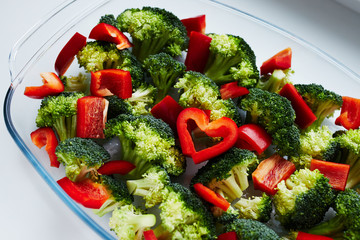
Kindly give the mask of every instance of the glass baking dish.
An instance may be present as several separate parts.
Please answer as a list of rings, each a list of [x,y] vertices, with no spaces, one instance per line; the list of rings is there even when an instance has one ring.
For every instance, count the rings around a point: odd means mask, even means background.
[[[86,36],[98,21],[99,17],[105,14],[112,14],[117,15],[127,8],[147,6],[154,6],[164,8],[171,11],[181,19],[206,13],[207,32],[228,33],[241,36],[248,42],[256,54],[258,67],[265,60],[279,51],[287,47],[291,47],[293,51],[293,61],[292,65],[295,73],[292,79],[294,83],[308,83],[315,82],[342,95],[357,97],[360,90],[360,76],[316,47],[308,43],[301,38],[247,13],[224,4],[219,1],[207,0],[186,0],[178,1],[156,0],[111,1],[107,0],[73,0],[65,2],[48,14],[27,32],[12,48],[9,59],[9,66],[11,78],[11,83],[4,102],[4,115],[6,126],[17,145],[41,176],[70,209],[104,239],[116,239],[115,235],[109,230],[107,217],[100,218],[87,209],[80,206],[67,196],[58,185],[56,181],[64,176],[64,171],[50,167],[45,150],[40,150],[31,143],[30,133],[36,129],[35,118],[41,101],[27,98],[23,93],[26,86],[34,86],[39,85],[41,72],[54,72],[54,63],[58,53],[74,33],[78,32]],[[80,71],[75,60],[66,74],[74,75]],[[338,126],[329,126],[336,130]]]

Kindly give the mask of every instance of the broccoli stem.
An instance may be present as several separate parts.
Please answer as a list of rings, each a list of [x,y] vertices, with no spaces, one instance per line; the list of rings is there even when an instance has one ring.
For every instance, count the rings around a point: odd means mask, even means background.
[[[164,35],[160,38],[153,38],[142,40],[138,40],[140,39],[133,38],[133,45],[132,54],[136,56],[139,61],[142,62],[150,55],[152,55],[158,53],[163,49],[167,42],[169,38],[167,34],[162,34]]]
[[[149,192],[148,190],[150,189],[149,181],[146,179],[140,179],[136,180],[128,180],[127,182],[127,186],[130,193],[134,195],[145,197]]]
[[[348,179],[346,184],[346,188],[352,188],[359,184],[360,180],[360,160],[353,152],[349,151],[348,157],[349,161],[347,161],[348,165],[349,163],[351,167],[349,172]]]
[[[227,179],[220,182],[218,183],[220,184],[216,184],[216,188],[219,188],[229,200],[230,201],[232,201],[236,199],[241,197],[243,193],[236,180],[233,174],[231,174],[231,176],[227,178]],[[216,190],[215,190],[216,192],[218,191]],[[218,193],[220,194],[219,191]]]
[[[101,217],[108,213],[113,211],[116,208],[121,206],[122,204],[122,202],[118,202],[113,198],[109,198],[101,207],[101,208],[92,210],[94,213]]]
[[[245,166],[235,166],[232,170],[233,173],[232,173],[235,177],[241,190],[243,191],[249,187],[248,176],[247,171],[247,167]]]
[[[72,115],[74,116],[67,117],[63,116],[58,118],[53,125],[60,140],[61,141],[63,141],[69,138],[72,138],[76,136],[76,129],[77,119],[77,115]]]
[[[238,56],[230,57],[228,56],[224,57],[220,55],[210,53],[206,67],[204,73],[206,76],[214,80],[217,84],[221,84],[229,82],[233,80],[230,74],[227,74],[227,72],[230,68],[231,67],[239,63],[242,59],[242,58]]]
[[[309,233],[317,235],[333,236],[339,233],[343,232],[344,228],[345,217],[337,215],[337,216],[316,226],[307,231]]]

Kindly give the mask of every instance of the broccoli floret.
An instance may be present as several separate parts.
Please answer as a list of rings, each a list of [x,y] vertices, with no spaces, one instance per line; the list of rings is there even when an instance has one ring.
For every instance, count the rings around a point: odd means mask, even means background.
[[[255,240],[280,240],[280,237],[270,228],[263,223],[250,219],[235,219],[235,220],[225,225],[225,232],[228,232],[235,231],[237,235],[238,239]]]
[[[121,206],[128,205],[132,204],[133,200],[134,200],[132,196],[129,192],[127,188],[125,183],[123,181],[117,180],[109,176],[105,175],[101,175],[99,178],[102,185],[104,185],[106,188],[111,194],[111,195],[107,201],[98,209],[93,209],[94,213],[101,217],[107,213],[112,211],[116,208]]]
[[[261,197],[258,196],[246,199],[247,198],[240,198],[233,206],[237,209],[239,210],[239,218],[250,219],[256,220],[262,222],[266,222],[270,220],[270,216],[272,211],[272,201],[270,197],[264,193]]]
[[[271,75],[262,76],[259,81],[255,88],[257,88],[271,92],[273,92],[278,93],[284,85],[288,83],[292,83],[290,79],[291,75],[295,72],[293,70],[289,69],[284,70],[276,69],[275,69]]]
[[[61,76],[60,78],[64,86],[64,91],[71,92],[81,92],[85,94],[87,94],[89,91],[89,83],[90,81],[86,75],[82,73],[80,73],[76,76]]]
[[[323,235],[336,238],[347,239],[358,239],[354,236],[359,236],[358,234],[360,231],[360,195],[354,190],[350,189],[346,189],[338,193],[335,200],[334,207],[333,207],[336,212],[336,216],[331,219],[321,223],[318,225],[307,231],[312,234]]]
[[[298,152],[300,144],[300,132],[294,123],[295,117],[295,112],[291,105],[290,101],[278,94],[255,88],[249,89],[249,94],[243,98],[240,104],[243,110],[247,111],[247,117],[251,122],[260,124],[273,138],[273,143],[276,147],[280,155],[296,156]]]
[[[326,89],[322,86],[317,84],[311,83],[313,84],[296,84],[294,85],[298,92],[303,97],[305,101],[309,106],[312,111],[317,118],[313,125],[321,125],[325,118],[331,117],[335,111],[340,109],[342,105],[343,101],[341,96],[332,91]]]
[[[169,55],[165,53],[158,53],[160,54],[151,55],[144,60],[143,66],[147,71],[151,77],[154,84],[158,90],[156,99],[156,103],[161,101],[167,94],[169,90],[174,84],[177,79],[183,75],[186,69],[185,64],[176,60]]]
[[[106,138],[119,137],[122,146],[121,159],[127,161],[131,162],[137,167],[129,173],[128,176],[134,179],[138,179],[154,164],[163,166],[169,174],[178,176],[185,170],[185,158],[180,151],[176,148],[174,135],[170,127],[163,121],[152,116],[153,115],[136,116],[128,114],[121,114],[110,120],[106,124],[104,131]]]
[[[144,84],[135,89],[134,90],[131,97],[124,100],[126,102],[130,104],[132,108],[132,114],[137,115],[145,115],[150,113],[151,107],[155,104],[155,100],[157,95],[157,88],[149,84]]]
[[[68,138],[76,137],[77,111],[77,100],[80,98],[86,96],[82,93],[74,92],[64,92],[56,96],[49,96],[44,98],[41,103],[36,119],[36,123],[37,127],[53,127],[55,130],[61,142],[62,141]]]
[[[170,179],[166,171],[162,168],[158,166],[154,166],[144,173],[141,179],[133,180],[129,180],[126,182],[129,192],[134,195],[143,197],[145,200],[145,207],[150,208],[162,202],[164,194],[162,193],[164,188],[170,183]]]
[[[88,72],[92,72],[99,71],[105,69],[120,69],[125,71],[129,71],[132,79],[132,84],[134,89],[139,87],[145,82],[144,77],[144,72],[141,63],[126,49],[122,50],[118,50],[115,44],[109,42],[97,41],[88,42],[86,46],[77,54],[77,57],[80,67],[84,67]]]
[[[120,114],[131,114],[133,110],[133,109],[129,102],[125,101],[125,100],[120,98],[115,95],[111,95],[113,96],[106,96],[105,98],[109,103],[108,105],[107,120],[109,120],[116,117]]]
[[[282,180],[277,186],[278,191],[273,198],[277,218],[285,228],[293,230],[311,228],[323,220],[325,214],[333,202],[334,198],[334,193],[329,183],[329,179],[327,178],[317,170],[312,171],[308,169],[300,169],[294,173],[286,180]]]
[[[190,239],[194,240],[199,239],[213,239],[215,235],[215,228],[212,216],[207,210],[200,199],[188,189],[177,183],[171,183],[166,188],[167,195],[163,198],[163,202],[159,205],[160,213],[161,223],[155,230],[156,235],[160,238],[163,236],[169,236],[165,239]]]
[[[259,72],[256,65],[256,57],[250,46],[241,37],[228,34],[209,34],[208,36],[212,38],[209,49],[209,57],[204,72],[204,74],[213,80],[219,85],[230,82],[237,81],[239,86],[249,87],[254,87],[257,83],[259,79]]]
[[[63,141],[59,142],[55,152],[59,162],[65,165],[65,169],[66,175],[70,180],[75,181],[79,181],[83,179],[88,174],[95,172],[98,168],[102,166],[104,162],[110,159],[110,154],[101,146],[92,140],[76,137],[72,138],[69,138]]]
[[[151,214],[145,214],[139,209],[130,203],[129,205],[125,205],[120,207],[115,208],[109,221],[109,225],[112,231],[114,231],[119,239],[122,240],[137,239],[141,239],[142,234],[144,230],[148,230],[156,224],[156,219],[155,215]]]
[[[248,168],[258,163],[258,159],[254,153],[248,150],[236,148],[231,148],[230,150],[214,158],[207,164],[199,170],[191,181],[191,189],[195,183],[200,183],[208,187],[225,198],[230,202],[242,196],[244,190],[248,188],[249,184],[248,179]]]
[[[117,22],[115,16],[112,14],[106,14],[102,16],[101,15],[99,22],[100,23],[105,23],[111,25],[115,27],[117,27]]]
[[[142,9],[136,8],[127,9],[117,17],[118,27],[121,31],[129,33],[132,37],[133,47],[132,52],[141,62],[148,56],[162,52],[166,52],[172,56],[177,56],[181,55],[183,51],[187,49],[189,38],[188,38],[186,29],[178,17],[166,10],[154,7],[143,7]]]

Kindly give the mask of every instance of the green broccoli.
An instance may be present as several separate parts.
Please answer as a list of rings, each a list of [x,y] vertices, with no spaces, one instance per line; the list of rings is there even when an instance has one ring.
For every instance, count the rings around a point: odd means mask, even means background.
[[[74,92],[64,92],[56,96],[50,96],[46,97],[41,101],[41,105],[38,111],[36,119],[36,123],[37,127],[53,127],[55,130],[61,142],[62,141],[68,138],[76,137],[77,111],[77,100],[80,98],[86,96],[82,93]]]
[[[342,105],[343,101],[341,96],[332,91],[326,89],[322,86],[317,84],[311,83],[313,84],[296,84],[294,85],[297,90],[304,99],[309,106],[312,111],[317,118],[317,120],[311,125],[315,125],[319,126],[323,122],[325,118],[331,117],[335,111],[340,109]]]
[[[129,173],[128,177],[135,179],[141,178],[142,175],[153,165],[160,165],[164,167],[169,174],[177,176],[184,172],[185,166],[185,158],[175,145],[175,141],[174,134],[169,126],[163,121],[152,116],[153,115],[136,116],[129,114],[121,114],[107,122],[104,131],[106,138],[119,137],[122,146],[121,159],[123,160],[132,162],[137,167]]]
[[[110,154],[101,146],[92,140],[76,137],[72,138],[69,138],[63,141],[59,142],[55,152],[59,162],[65,165],[65,169],[66,175],[71,181],[79,181],[85,178],[87,174],[91,174],[95,172],[98,168],[102,166],[104,162],[110,159]]]
[[[248,199],[244,198],[240,198],[233,206],[235,208],[239,210],[239,218],[250,219],[256,220],[262,222],[267,222],[270,220],[270,216],[272,211],[272,201],[270,197],[264,193],[262,194],[264,195],[253,197]]]
[[[143,66],[147,71],[151,77],[155,87],[158,89],[157,95],[155,103],[160,102],[167,94],[170,88],[174,85],[176,80],[184,74],[186,69],[185,64],[176,60],[169,55],[165,53],[158,53],[160,54],[151,55],[144,60]]]
[[[172,56],[180,56],[187,48],[189,39],[187,35],[187,32],[185,27],[177,16],[167,10],[154,7],[143,7],[142,9],[136,8],[127,9],[120,14],[117,18],[117,26],[121,31],[129,33],[132,37],[133,45],[132,53],[142,62],[150,55],[156,54],[164,51]]]
[[[155,102],[157,94],[157,88],[150,84],[144,84],[135,89],[134,90],[131,97],[124,100],[126,102],[130,104],[132,108],[132,114],[137,115],[145,115],[150,114],[151,107],[155,104]]]
[[[117,27],[117,22],[115,16],[112,14],[106,14],[102,16],[101,16],[99,20],[99,23],[105,23],[111,25],[115,27]]]
[[[116,117],[120,114],[129,114],[133,113],[133,109],[129,102],[125,101],[125,100],[120,98],[115,95],[111,95],[113,96],[106,96],[105,99],[109,102],[107,116],[107,120],[109,120]]]
[[[243,149],[235,148],[235,147],[224,153],[214,158],[206,165],[198,170],[198,171],[191,181],[191,189],[195,183],[200,183],[208,187],[225,198],[230,202],[242,196],[244,190],[248,188],[249,184],[248,179],[248,168],[258,163],[258,160],[256,156],[253,152]]]
[[[310,228],[321,222],[334,200],[334,193],[329,183],[329,179],[327,178],[317,170],[312,171],[308,169],[300,169],[294,173],[286,180],[282,180],[277,186],[278,192],[274,195],[273,200],[277,218],[284,227],[288,229],[294,230]]]
[[[84,74],[82,73],[80,73],[76,76],[61,76],[60,78],[63,83],[65,89],[64,90],[64,91],[71,92],[83,92],[86,96],[89,92],[90,79]]]
[[[262,76],[256,86],[256,88],[257,88],[271,92],[273,92],[278,93],[284,85],[288,83],[292,83],[290,79],[292,73],[293,75],[294,71],[290,69],[283,70],[277,69],[275,69],[271,75]]]
[[[212,38],[209,49],[209,57],[203,73],[219,85],[230,82],[237,81],[239,86],[242,86],[250,88],[256,86],[259,79],[259,72],[256,65],[256,58],[254,53],[250,46],[241,37],[228,34],[208,34],[208,36]]]
[[[109,221],[109,225],[112,231],[114,231],[120,240],[141,239],[142,234],[144,230],[148,230],[156,224],[156,219],[155,215],[151,214],[145,214],[138,208],[131,204],[122,206],[115,208]]]
[[[278,94],[255,88],[249,89],[249,94],[244,97],[240,103],[240,107],[247,112],[247,117],[251,122],[256,123],[265,128],[268,133],[272,136],[273,143],[276,147],[279,154],[281,155],[296,156],[299,150],[300,144],[300,132],[294,123],[295,117],[295,112],[292,107],[290,101]]]

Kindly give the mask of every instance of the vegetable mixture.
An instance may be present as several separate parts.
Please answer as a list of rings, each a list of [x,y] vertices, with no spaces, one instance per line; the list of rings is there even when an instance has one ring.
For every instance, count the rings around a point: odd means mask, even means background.
[[[291,66],[292,48],[286,48],[257,66],[255,54],[244,38],[230,34],[206,33],[206,15],[180,19],[168,10],[145,6],[141,9],[127,9],[117,16],[110,14],[102,16],[87,37],[77,32],[63,48],[55,61],[54,72],[40,73],[44,85],[26,87],[24,95],[42,101],[35,121],[38,128],[31,133],[32,142],[39,148],[45,147],[52,167],[65,166],[65,176],[57,182],[72,199],[100,216],[109,215],[109,228],[116,233],[118,239],[130,240],[137,239],[225,239],[229,240],[282,239],[360,239],[360,198],[358,187],[360,180],[360,100],[349,96],[341,96],[317,84],[295,84],[291,79],[295,73]],[[335,111],[341,111],[334,124],[344,127],[342,131],[331,132],[328,126]],[[77,62],[83,70],[76,76],[66,75],[68,68]],[[198,171],[183,182],[178,179],[193,167]],[[110,151],[107,144],[119,140],[118,149]]]

